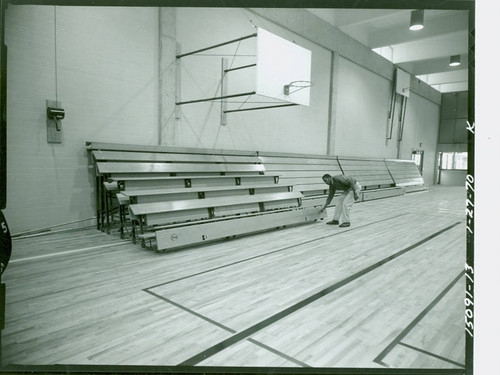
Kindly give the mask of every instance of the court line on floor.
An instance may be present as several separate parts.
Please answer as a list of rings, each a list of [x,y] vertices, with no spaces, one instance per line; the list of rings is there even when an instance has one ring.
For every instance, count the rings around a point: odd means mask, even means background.
[[[271,347],[251,338],[249,338],[246,340],[265,349],[279,356],[280,357],[292,362],[303,367],[311,367],[311,366],[288,355]]]
[[[400,256],[414,249],[458,225],[461,222],[457,222],[443,229],[442,229],[414,244],[409,246],[354,274],[320,291],[297,303],[246,329],[238,333],[187,359],[179,364],[179,366],[193,366],[225,349],[230,346],[238,342],[243,340],[266,327],[280,320],[338,289]]]
[[[383,362],[383,359],[393,350],[396,345],[400,344],[402,339],[425,317],[428,313],[449,291],[463,276],[466,273],[463,271],[450,283],[446,287],[425,309],[395,338],[392,342],[377,355],[373,361],[378,364],[386,367],[390,367],[389,365]]]
[[[151,291],[147,290],[146,292],[153,296],[158,298],[183,310],[195,316],[229,332],[235,334],[237,331],[213,320],[171,300],[155,293]],[[285,354],[256,340],[249,338],[248,341],[265,349],[275,354],[280,357],[303,367],[312,367],[305,363],[298,360]]]
[[[103,245],[101,245],[90,247],[79,249],[71,250],[60,252],[35,256],[28,257],[17,259],[12,260],[8,263],[13,263],[40,259],[64,255],[75,253],[92,250],[100,249],[115,246],[126,244],[128,244],[129,243],[125,241],[121,241],[119,242]]]
[[[369,223],[360,226],[354,227],[350,227],[349,229],[337,232],[302,242],[287,246],[268,252],[247,258],[230,263],[217,267],[186,276],[176,279],[142,289],[145,291],[169,284],[173,283],[194,277],[219,270],[228,267],[269,255],[295,247],[304,245],[338,235],[386,221],[387,221],[401,217],[401,216],[410,215],[410,213],[404,213],[399,215]]]
[[[422,349],[405,343],[403,342],[399,342],[399,345],[404,346],[410,349],[414,350],[441,360],[455,365],[462,368],[465,368],[465,365],[460,363],[441,356],[431,352]]]
[[[143,290],[147,293],[166,302],[195,316],[212,324],[229,332],[233,334],[237,332],[237,331],[230,328],[209,318],[190,309],[169,299],[155,293],[149,290]]]

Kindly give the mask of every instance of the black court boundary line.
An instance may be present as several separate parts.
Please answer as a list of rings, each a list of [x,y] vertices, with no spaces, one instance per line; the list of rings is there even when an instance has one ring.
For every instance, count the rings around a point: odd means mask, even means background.
[[[286,250],[292,247],[299,246],[351,231],[369,226],[378,223],[395,219],[402,216],[408,215],[411,213],[405,213],[377,221],[365,224],[361,226],[334,233],[317,238],[292,245],[269,252],[234,262],[218,267],[187,276],[143,289],[147,293],[175,306],[202,319],[234,334],[236,331],[217,322],[182,305],[176,303],[166,298],[151,291],[151,289],[187,279],[235,265],[241,263],[269,255],[278,252]],[[275,354],[281,357],[304,367],[312,367],[300,361],[264,344],[252,339],[248,339],[248,340],[261,347],[266,349]]]
[[[185,311],[191,314],[212,324],[229,332],[233,334],[237,332],[237,331],[225,326],[224,325],[213,320],[188,308],[173,301],[169,299],[155,293],[149,290],[145,290],[145,292],[164,301]]]
[[[155,293],[148,290],[146,292],[152,295],[185,311],[206,321],[233,334],[238,331],[232,329],[209,318],[181,305],[174,302]],[[256,340],[249,338],[248,341],[254,344],[275,354],[280,357],[303,367],[312,367],[292,357],[291,357],[286,354],[264,344]]]
[[[422,353],[452,364],[465,369],[465,364],[462,364],[449,359],[436,354],[417,347],[407,344],[403,342],[400,342],[399,345],[404,346],[408,348]]]
[[[393,349],[396,345],[400,344],[402,339],[425,317],[428,313],[449,291],[463,276],[465,273],[464,269],[452,282],[448,284],[442,292],[420,313],[399,335],[372,361],[378,364],[387,367],[391,367],[382,361]]]
[[[310,368],[311,366],[292,357],[291,357],[284,353],[273,348],[254,339],[250,338],[246,340],[265,349],[277,355],[294,363],[303,367],[307,367]]]
[[[155,288],[187,279],[201,275],[235,265],[241,263],[252,260],[285,250],[295,247],[300,246],[331,237],[345,233],[379,223],[386,221],[392,220],[405,215],[410,215],[410,213],[403,213],[403,214],[373,222],[365,224],[364,225],[337,232],[320,237],[309,240],[291,245],[268,252],[223,265],[221,266],[210,269],[193,274],[169,281],[142,289],[143,291],[147,291]]]
[[[419,246],[460,224],[462,222],[456,222],[451,225],[396,253],[391,255],[380,261],[322,290],[299,302],[246,329],[225,340],[220,342],[190,358],[180,363],[179,366],[193,366],[225,349],[230,346],[240,341],[298,310],[327,295],[345,285],[364,275]]]

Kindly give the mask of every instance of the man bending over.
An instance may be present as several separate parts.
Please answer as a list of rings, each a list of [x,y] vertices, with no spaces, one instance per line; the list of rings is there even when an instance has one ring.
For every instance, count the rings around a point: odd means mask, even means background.
[[[360,184],[356,179],[342,175],[332,176],[326,173],[322,178],[325,183],[329,186],[329,193],[324,205],[320,210],[322,213],[331,202],[337,189],[342,190],[341,196],[339,197],[339,201],[335,208],[333,219],[332,221],[327,222],[327,224],[337,225],[338,223],[340,227],[350,227],[350,210],[355,201],[358,200],[361,188]]]

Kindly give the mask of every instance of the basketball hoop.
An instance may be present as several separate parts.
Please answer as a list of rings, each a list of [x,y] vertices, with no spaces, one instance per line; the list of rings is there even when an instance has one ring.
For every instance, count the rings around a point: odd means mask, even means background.
[[[314,86],[313,82],[304,80],[298,80],[296,81],[292,81],[288,84],[284,86],[284,93],[285,95],[289,95],[294,93],[300,90]],[[291,88],[294,88],[294,90],[290,92]]]

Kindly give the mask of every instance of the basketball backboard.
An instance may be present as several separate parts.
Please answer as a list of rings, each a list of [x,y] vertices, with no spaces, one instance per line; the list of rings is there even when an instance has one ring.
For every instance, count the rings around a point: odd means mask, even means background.
[[[293,42],[277,36],[261,28],[258,28],[257,37],[257,56],[256,79],[256,94],[292,103],[309,106],[311,79],[311,51],[298,45]],[[288,94],[285,93],[285,86],[289,86],[288,90]]]
[[[196,55],[197,53],[216,48],[220,51],[222,47],[237,43],[236,51],[246,49],[246,53],[240,54],[235,52],[229,67],[227,58],[222,59],[220,87],[220,95],[207,98],[197,98],[193,100],[179,101],[175,104],[180,105],[210,101],[221,100],[221,123],[225,124],[225,113],[298,105],[309,106],[310,98],[310,90],[313,84],[311,80],[311,51],[290,41],[275,35],[261,28],[257,28],[256,33],[176,56],[178,60],[183,57]],[[241,41],[257,40],[256,42],[242,46]],[[179,64],[177,64],[178,76],[180,71]],[[248,60],[249,55],[253,57],[253,61]]]

